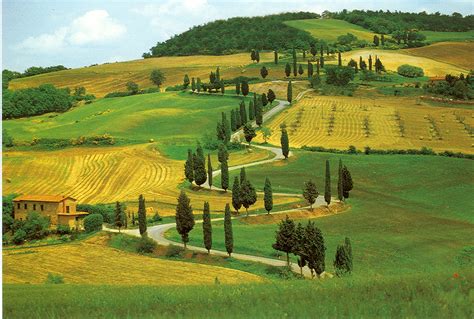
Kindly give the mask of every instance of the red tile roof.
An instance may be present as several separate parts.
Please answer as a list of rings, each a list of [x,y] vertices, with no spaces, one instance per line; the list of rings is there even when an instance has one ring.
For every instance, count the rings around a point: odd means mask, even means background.
[[[48,202],[55,202],[59,203],[68,198],[74,200],[76,200],[74,198],[66,196],[58,195],[23,195],[16,197],[13,201],[27,201]]]

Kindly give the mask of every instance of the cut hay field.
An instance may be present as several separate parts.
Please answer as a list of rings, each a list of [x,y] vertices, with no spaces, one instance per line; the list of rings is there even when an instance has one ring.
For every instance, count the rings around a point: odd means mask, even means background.
[[[34,87],[47,83],[60,87],[68,87],[72,88],[80,86],[85,87],[88,93],[101,97],[111,92],[120,91],[126,91],[126,83],[130,81],[136,82],[142,88],[154,87],[149,78],[151,71],[156,68],[161,70],[167,76],[163,87],[172,86],[182,83],[184,75],[187,74],[191,77],[199,77],[207,82],[210,71],[214,71],[219,65],[222,78],[229,79],[242,75],[247,76],[259,76],[259,68],[246,68],[251,63],[248,52],[239,54],[215,56],[161,57],[105,64],[50,73],[13,80],[10,84],[11,89]],[[269,52],[261,52],[261,62],[273,61],[273,54]]]
[[[467,70],[474,70],[474,60],[472,56],[474,49],[474,42],[441,42],[428,46],[404,50],[403,52],[416,56],[424,58],[429,58],[437,61],[454,65]]]
[[[139,195],[143,194],[147,200],[155,202],[157,210],[162,216],[174,215],[175,211],[176,200],[179,194],[179,187],[184,181],[184,161],[174,160],[162,155],[152,143],[143,145],[95,148],[71,148],[54,151],[9,151],[3,153],[3,194],[17,193],[32,194],[62,194],[74,197],[81,203],[111,203],[115,201],[137,201]],[[197,188],[186,189],[196,210],[201,210],[204,201],[210,201],[212,211],[222,212],[226,203],[231,201],[231,193],[213,192]],[[230,154],[230,166],[257,160],[269,158],[268,152],[254,151],[248,157],[244,150]],[[274,200],[279,204],[287,204],[298,200],[297,198],[279,197]],[[254,208],[260,210],[263,206],[263,200],[259,199]],[[217,160],[213,164],[217,170]]]
[[[359,39],[372,42],[374,33],[371,31],[359,26],[342,20],[332,19],[306,19],[302,20],[285,21],[286,25],[308,32],[315,38],[331,42],[335,42],[338,36],[350,33],[354,35]]]
[[[375,54],[379,57],[387,70],[396,72],[398,67],[404,64],[408,64],[423,68],[425,76],[444,76],[449,73],[453,74],[468,73],[468,70],[463,67],[459,67],[450,63],[435,60],[421,55],[417,56],[405,54],[405,50],[397,50],[393,51],[385,50],[363,49],[342,53],[342,62],[345,66],[352,58],[358,62],[360,56],[367,61],[370,54],[374,60]],[[338,62],[334,61],[333,64]]]
[[[287,110],[277,116],[266,124],[274,133],[269,140],[270,144],[280,145],[280,125],[286,123],[291,147],[312,146],[322,146],[328,148],[347,149],[351,144],[360,149],[366,146],[377,149],[419,149],[424,146],[440,151],[448,150],[458,152],[473,153],[473,140],[470,134],[458,120],[456,116],[462,116],[469,125],[474,126],[474,114],[473,110],[436,107],[416,104],[416,100],[412,98],[399,98],[389,97],[373,99],[348,97],[333,97],[306,95],[303,99]],[[367,136],[364,124],[367,118],[369,130]],[[256,141],[264,142],[258,134]],[[402,137],[401,126],[405,130]]]
[[[165,286],[214,285],[216,276],[222,284],[238,284],[254,282],[263,282],[262,278],[256,275],[226,268],[185,262],[164,260],[121,251],[107,246],[107,235],[97,235],[83,242],[65,244],[35,248],[3,250],[3,284],[19,283],[38,284],[44,283],[49,273],[63,276],[65,284],[122,285],[156,285]],[[31,265],[42,265],[37,267]]]

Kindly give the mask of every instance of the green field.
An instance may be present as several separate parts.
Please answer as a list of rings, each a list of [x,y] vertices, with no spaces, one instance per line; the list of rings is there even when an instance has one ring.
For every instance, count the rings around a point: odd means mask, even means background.
[[[247,169],[247,177],[261,190],[266,176],[270,177],[274,191],[300,193],[305,179],[314,178],[320,192],[324,190],[324,164],[326,159],[330,160],[332,167],[332,178],[333,194],[336,190],[338,158],[342,158],[343,162],[350,169],[355,185],[348,203],[352,206],[349,212],[317,219],[316,223],[322,230],[327,243],[326,268],[332,272],[332,263],[337,245],[347,236],[351,238],[355,257],[355,277],[379,276],[436,272],[450,274],[459,271],[464,266],[455,262],[464,248],[474,246],[472,235],[474,231],[473,204],[468,194],[474,191],[474,161],[431,156],[368,155],[342,155],[313,153],[300,151],[285,164],[274,164]],[[275,257],[275,252],[271,246],[277,226],[273,224],[251,225],[234,221],[234,251]],[[214,247],[222,249],[223,234],[222,223],[214,223]],[[202,246],[202,231],[198,226],[191,234],[191,244]],[[179,240],[177,233],[172,231],[170,235],[174,240]],[[231,172],[231,181],[236,172]]]
[[[474,30],[470,30],[472,31],[464,32],[448,32],[426,31],[422,31],[422,35],[423,33],[426,37],[426,40],[430,42],[449,42],[454,41],[452,42],[459,41],[474,41]]]

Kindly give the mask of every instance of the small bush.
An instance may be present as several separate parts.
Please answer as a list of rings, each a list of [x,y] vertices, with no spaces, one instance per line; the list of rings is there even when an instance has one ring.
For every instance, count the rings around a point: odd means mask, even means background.
[[[69,234],[71,233],[71,229],[70,229],[69,225],[64,225],[58,224],[60,225],[57,225],[56,233],[59,235],[64,235]]]
[[[20,229],[16,231],[12,238],[12,242],[17,245],[19,245],[23,244],[26,239],[26,232],[22,229]]]
[[[407,65],[409,64],[405,64],[400,66],[399,66],[397,70],[398,74],[399,74],[405,77],[415,78],[416,77],[420,77],[424,76],[424,74],[423,69],[415,66]]]
[[[84,225],[85,231],[89,233],[89,232],[98,231],[102,229],[103,219],[102,215],[98,214],[91,214],[84,218]]]
[[[152,239],[147,236],[143,236],[140,240],[137,246],[137,252],[142,254],[145,253],[151,253],[156,249],[157,245],[157,243]]]
[[[62,275],[56,274],[48,273],[48,275],[45,281],[46,284],[62,284],[64,283],[64,279]]]
[[[174,245],[169,245],[165,255],[167,257],[175,258],[180,257],[182,257],[185,251],[184,247],[182,247]]]

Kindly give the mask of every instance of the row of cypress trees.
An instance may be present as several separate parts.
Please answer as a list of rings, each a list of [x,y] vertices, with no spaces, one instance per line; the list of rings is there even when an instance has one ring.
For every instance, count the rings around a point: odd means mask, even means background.
[[[210,212],[210,207],[208,202],[205,202],[203,212],[203,243],[209,254],[212,247],[212,228]],[[231,256],[233,249],[233,239],[232,222],[230,206],[227,202],[225,207],[224,222],[225,245],[227,253]]]

